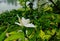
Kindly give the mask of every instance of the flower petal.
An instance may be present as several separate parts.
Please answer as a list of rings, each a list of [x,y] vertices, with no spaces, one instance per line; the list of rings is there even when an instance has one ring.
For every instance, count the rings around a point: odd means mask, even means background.
[[[34,24],[30,23],[32,24],[23,25],[26,27],[35,27]]]
[[[22,26],[20,23],[16,22],[14,23],[17,24],[17,25]]]
[[[21,22],[24,26],[25,25],[29,23],[28,22],[23,16]]]
[[[26,19],[26,22],[29,23],[30,23],[30,19]]]

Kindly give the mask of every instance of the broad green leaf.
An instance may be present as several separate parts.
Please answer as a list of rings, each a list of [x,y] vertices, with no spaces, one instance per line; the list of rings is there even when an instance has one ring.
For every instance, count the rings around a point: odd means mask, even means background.
[[[45,34],[41,29],[39,35],[43,40],[45,35]]]
[[[52,7],[46,5],[44,8],[44,11],[50,11],[48,10],[52,11],[53,10]]]
[[[56,29],[52,29],[52,31],[51,35],[54,35],[56,31]]]
[[[3,41],[11,41],[19,39],[21,39],[21,41],[24,41],[24,33],[22,32],[18,32],[14,31],[10,33],[8,33],[12,35],[10,36]]]
[[[56,33],[57,39],[60,39],[60,28],[58,31],[57,29],[57,35]]]
[[[32,33],[29,37],[30,39],[33,38],[35,33],[33,31]]]
[[[46,34],[51,35],[51,31],[50,30],[46,30]]]
[[[51,36],[52,35],[45,35],[45,37],[44,35],[45,39],[49,40]]]

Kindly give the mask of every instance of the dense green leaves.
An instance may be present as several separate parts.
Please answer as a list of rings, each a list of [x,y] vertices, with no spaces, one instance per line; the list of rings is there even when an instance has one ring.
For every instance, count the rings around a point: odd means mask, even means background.
[[[46,12],[41,14],[41,15],[38,15],[37,11],[35,10],[32,12],[32,14],[30,14],[30,10],[27,10],[27,13],[25,13],[25,15],[23,15],[24,14],[24,10],[21,11],[21,10],[14,10],[9,12],[5,12],[5,14],[2,14],[0,15],[0,23],[1,25],[0,25],[1,26],[0,28],[1,28],[1,31],[3,31],[3,29],[6,29],[6,27],[9,27],[9,30],[8,31],[10,35],[10,36],[6,38],[4,38],[5,39],[5,41],[9,41],[12,40],[13,41],[13,40],[16,40],[20,38],[22,39],[22,41],[24,41],[24,38],[26,38],[27,40],[30,40],[30,41],[36,41],[37,38],[39,40],[43,39],[45,41],[45,38],[46,40],[49,40],[54,34],[55,33],[55,30],[54,30],[55,28],[57,29],[58,28],[58,22],[60,22],[59,20],[60,20],[60,15],[59,14],[54,14],[54,13],[47,13]],[[24,34],[24,32],[15,32],[21,29],[21,27],[17,25],[15,25],[15,22],[18,21],[17,14],[21,17],[24,16],[25,18],[28,18],[31,19],[31,22],[34,23],[36,26],[35,30],[34,28],[26,28],[26,31],[28,31],[26,32],[26,35]],[[58,38],[58,35],[57,35],[57,38]],[[2,34],[3,32],[1,32]],[[59,32],[57,33],[58,34]],[[10,14],[8,15],[8,14]],[[31,16],[29,17],[29,16]],[[32,18],[32,17],[34,17]],[[2,28],[2,27],[4,27]],[[44,34],[42,35],[42,34]],[[4,37],[4,36],[3,37]]]
[[[6,35],[7,31],[9,28],[7,28],[0,36],[0,41],[3,41]]]
[[[3,12],[0,16],[0,41],[18,41],[16,40],[21,41],[57,41],[55,40],[60,41],[60,27],[57,25],[60,25],[59,22],[60,24],[60,13],[55,12],[60,10],[55,10],[55,8],[53,4],[51,5],[52,4],[48,5],[43,4],[45,5],[41,6],[41,11],[40,12],[39,14],[38,9],[40,10],[39,8],[37,9],[33,10],[35,9],[32,10],[28,8],[24,8],[18,9],[20,10],[15,10]],[[22,27],[15,24],[15,22],[19,22],[17,17],[17,13],[21,19],[23,16],[24,18],[29,19],[31,20],[31,24],[32,22],[36,27],[35,28],[31,28],[27,27],[28,28],[24,27],[22,29]],[[26,5],[25,2],[26,1],[26,2],[30,0],[20,0],[19,0],[21,4],[25,6]],[[6,33],[10,34],[9,35],[9,37],[6,37]],[[9,27],[9,29],[5,29],[8,28]],[[42,0],[41,1],[44,3]],[[56,3],[57,4],[58,0]],[[26,9],[26,11],[24,10]],[[53,0],[53,1],[54,1],[55,0]],[[42,3],[41,2],[41,4],[42,4]],[[58,4],[59,5],[59,2]],[[53,6],[52,7],[52,5],[53,5]],[[3,33],[3,31],[4,31],[4,32]],[[58,7],[59,7],[59,6],[58,6]]]

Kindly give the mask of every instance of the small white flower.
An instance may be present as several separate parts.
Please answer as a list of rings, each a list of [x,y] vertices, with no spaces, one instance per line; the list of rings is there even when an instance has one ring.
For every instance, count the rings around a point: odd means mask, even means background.
[[[17,14],[18,20],[19,18],[19,23],[17,22],[14,23],[20,26],[31,27],[35,27],[34,24],[30,23],[30,19],[25,19],[23,16],[21,20],[20,18]]]

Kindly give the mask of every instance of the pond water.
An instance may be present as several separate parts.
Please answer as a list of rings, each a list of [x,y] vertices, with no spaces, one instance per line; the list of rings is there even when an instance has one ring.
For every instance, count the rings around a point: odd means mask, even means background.
[[[20,5],[18,0],[0,0],[0,13],[6,11],[6,10],[11,11],[9,10],[21,8],[23,7]],[[35,0],[33,3],[33,9],[37,8],[37,0]],[[47,3],[47,0],[43,0],[45,1],[43,2],[42,0],[41,3],[46,3],[45,2],[46,1]],[[28,3],[28,2],[27,1],[27,3]]]
[[[20,4],[19,4],[18,0],[0,0],[0,13],[5,11],[8,10],[9,12],[9,10],[21,8]]]

